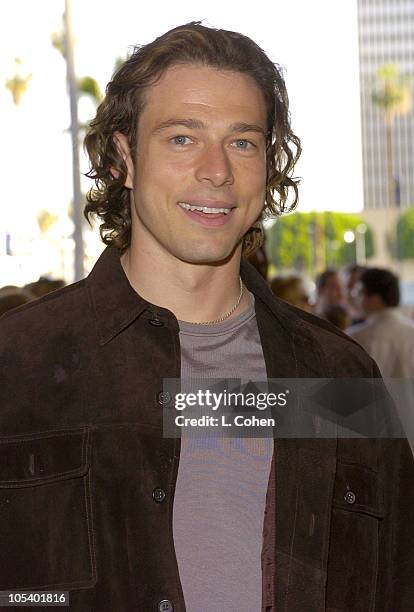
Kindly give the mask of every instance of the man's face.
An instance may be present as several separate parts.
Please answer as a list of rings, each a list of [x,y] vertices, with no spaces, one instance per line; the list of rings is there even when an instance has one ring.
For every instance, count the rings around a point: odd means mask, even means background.
[[[344,274],[344,284],[346,296],[348,302],[352,307],[357,308],[357,304],[355,303],[354,296],[354,290],[359,280],[361,274],[360,270],[356,269],[358,270],[353,270]]]
[[[261,91],[249,76],[237,72],[223,71],[198,65],[185,64],[170,67],[146,93],[144,109],[138,121],[138,140],[135,164],[130,170],[126,185],[132,188],[132,240],[138,247],[155,256],[165,256],[192,263],[214,263],[222,261],[234,254],[236,245],[241,251],[241,239],[260,215],[264,204],[266,176],[266,107]],[[204,211],[192,210],[188,207],[204,208]],[[126,140],[119,135],[124,148]],[[213,208],[215,213],[204,212]]]
[[[320,294],[326,306],[330,306],[337,305],[341,303],[343,298],[343,291],[340,279],[338,274],[334,273],[329,275],[326,281],[325,286],[321,289]]]
[[[357,307],[364,316],[367,316],[376,311],[384,309],[384,304],[379,294],[369,294],[365,288],[364,284],[360,281],[358,281],[353,288],[352,293],[355,303]]]

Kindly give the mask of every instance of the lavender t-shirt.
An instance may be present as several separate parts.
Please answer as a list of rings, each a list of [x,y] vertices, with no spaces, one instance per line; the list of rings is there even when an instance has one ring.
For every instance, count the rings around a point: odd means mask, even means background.
[[[262,583],[261,560],[264,511],[274,441],[270,438],[228,438],[196,437],[184,430],[182,434],[180,459],[173,510],[173,535],[181,583],[188,612],[260,612],[262,600]],[[254,310],[254,298],[252,294],[249,308],[238,316],[224,322],[210,326],[202,326],[180,321],[181,377],[184,385],[191,385],[191,380],[211,378],[239,378],[242,382],[266,380],[266,369]]]

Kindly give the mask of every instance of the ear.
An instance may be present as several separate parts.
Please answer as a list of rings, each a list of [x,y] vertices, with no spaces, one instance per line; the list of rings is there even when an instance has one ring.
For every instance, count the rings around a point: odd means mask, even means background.
[[[119,132],[115,132],[113,136],[113,140],[119,153],[123,159],[127,167],[127,176],[125,181],[124,186],[130,189],[134,188],[133,187],[134,173],[134,165],[131,156],[130,149],[128,141],[127,136]],[[115,178],[119,178],[119,172],[115,168],[111,168],[111,173]]]

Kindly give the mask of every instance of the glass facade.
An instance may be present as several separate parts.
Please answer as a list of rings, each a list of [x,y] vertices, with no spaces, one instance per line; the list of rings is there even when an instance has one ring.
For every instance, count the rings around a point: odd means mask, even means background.
[[[391,190],[389,188],[389,178],[387,144],[387,133],[384,112],[373,103],[372,98],[378,68],[387,64],[395,64],[402,75],[408,78],[412,97],[414,78],[414,0],[358,0],[359,53],[360,69],[364,193],[364,206],[368,209],[394,207],[406,208],[414,205],[414,114],[412,104],[410,110],[404,114],[395,116],[392,125],[392,167],[393,178]]]

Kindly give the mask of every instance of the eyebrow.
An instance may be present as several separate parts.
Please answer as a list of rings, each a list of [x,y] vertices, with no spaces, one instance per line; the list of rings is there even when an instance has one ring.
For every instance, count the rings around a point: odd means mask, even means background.
[[[153,130],[153,134],[157,134],[167,128],[179,126],[187,127],[189,129],[200,129],[198,130],[206,129],[206,124],[199,120],[190,118],[172,118],[162,122]],[[254,132],[259,133],[266,137],[266,132],[264,128],[259,125],[243,122],[238,122],[230,125],[230,131],[233,133],[237,133]]]

